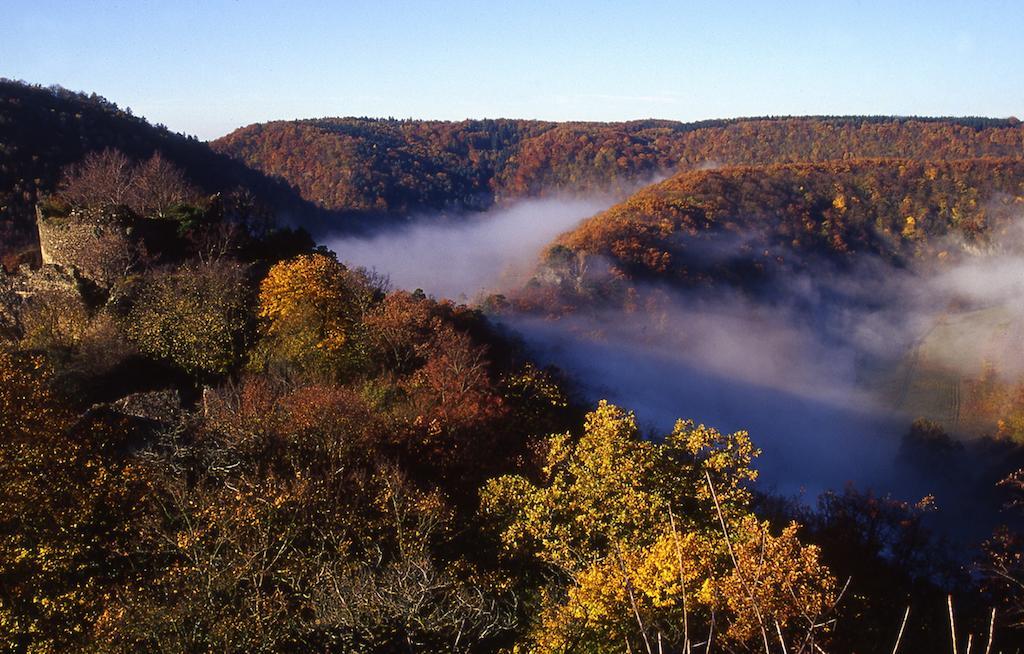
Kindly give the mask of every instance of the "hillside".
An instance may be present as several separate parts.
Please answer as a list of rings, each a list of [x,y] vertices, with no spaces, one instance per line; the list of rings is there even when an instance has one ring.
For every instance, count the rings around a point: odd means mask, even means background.
[[[597,215],[559,239],[559,244],[574,252],[605,257],[622,274],[689,285],[722,280],[741,282],[745,276],[791,265],[805,265],[810,254],[848,261],[857,253],[872,253],[890,261],[939,254],[948,235],[970,240],[984,239],[993,229],[1006,224],[1024,203],[1024,161],[1013,159],[980,159],[924,162],[905,159],[878,159],[811,163],[775,164],[760,167],[742,166],[683,172],[642,190],[625,201]]]
[[[428,121],[332,118],[251,125],[208,144],[151,124],[99,96],[0,79],[0,235],[7,251],[31,239],[31,206],[43,194],[52,191],[62,169],[92,151],[114,147],[139,160],[159,151],[208,193],[243,186],[267,204],[310,225],[326,218],[332,226],[355,215],[406,215],[419,211],[483,210],[498,201],[556,193],[577,194],[611,191],[622,195],[666,171],[724,165],[889,157],[928,159],[983,157],[1017,158],[1024,154],[1024,130],[1017,120],[842,117],[719,120],[688,123],[649,120],[624,123],[561,123],[521,120]]]
[[[416,209],[485,208],[494,201],[491,181],[522,139],[551,128],[555,125],[533,121],[484,120],[455,123],[435,121],[407,121],[344,118],[258,124],[243,128],[211,143],[213,148],[255,168],[295,185],[306,199],[328,209],[374,213],[405,213]]]
[[[64,167],[79,161],[89,152],[111,148],[120,150],[133,159],[144,159],[157,152],[182,169],[191,181],[209,193],[243,187],[265,203],[281,210],[300,210],[301,202],[288,187],[211,150],[208,146],[192,137],[174,133],[160,125],[154,125],[96,94],[77,93],[58,87],[43,87],[0,78],[0,256],[33,240],[34,204],[41,196],[53,191]]]
[[[305,199],[329,210],[393,213],[454,208],[484,208],[493,201],[554,193],[625,192],[667,171],[735,164],[755,165],[887,157],[921,160],[990,157],[1020,158],[1024,153],[1024,129],[1017,120],[872,117],[811,117],[724,120],[687,123],[648,120],[623,123],[562,123],[498,120],[452,122],[342,118],[267,123],[247,126],[211,143],[213,148],[295,186]]]

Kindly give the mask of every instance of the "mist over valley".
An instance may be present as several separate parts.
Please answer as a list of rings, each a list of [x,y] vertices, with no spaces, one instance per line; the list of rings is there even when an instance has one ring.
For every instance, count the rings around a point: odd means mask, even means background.
[[[577,311],[545,316],[505,303],[491,317],[523,338],[533,357],[563,369],[578,385],[588,402],[606,398],[634,410],[653,437],[669,432],[677,419],[687,418],[728,431],[748,429],[761,449],[759,482],[765,489],[811,502],[822,492],[849,484],[914,501],[930,493],[953,499],[965,489],[927,478],[942,471],[910,471],[897,455],[914,419],[924,417],[944,426],[954,437],[970,440],[994,424],[953,405],[966,382],[997,366],[1003,379],[1017,379],[1020,373],[1012,364],[1019,340],[1021,290],[1019,222],[1009,222],[997,245],[981,250],[948,237],[942,262],[901,265],[869,254],[841,268],[823,259],[781,274],[749,292],[729,285],[683,290],[646,282],[632,285],[639,297],[631,308],[593,302]],[[424,217],[367,237],[343,237],[324,241],[342,260],[386,276],[395,287],[488,305],[488,297],[516,296],[536,276],[543,277],[544,251],[562,234],[570,231],[614,201],[546,199],[524,201],[452,223]],[[713,240],[692,255],[703,263],[743,256],[757,236]],[[607,261],[591,266],[607,271]]]

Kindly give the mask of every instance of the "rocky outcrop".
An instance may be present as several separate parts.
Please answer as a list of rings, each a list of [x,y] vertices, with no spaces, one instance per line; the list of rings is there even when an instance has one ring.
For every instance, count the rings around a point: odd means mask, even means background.
[[[87,305],[87,283],[75,270],[56,265],[45,265],[37,269],[22,265],[14,274],[9,274],[0,269],[0,339],[12,339],[20,336],[26,309],[30,308],[37,299],[48,305],[69,310],[85,313]]]
[[[113,410],[126,416],[150,421],[163,424],[171,424],[179,418],[182,411],[182,404],[178,392],[174,390],[162,390],[134,394],[121,398],[110,405]]]

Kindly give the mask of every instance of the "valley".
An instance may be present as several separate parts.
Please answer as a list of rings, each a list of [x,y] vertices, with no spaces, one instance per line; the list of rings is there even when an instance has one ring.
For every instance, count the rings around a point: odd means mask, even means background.
[[[692,651],[691,624],[726,652],[772,651],[753,616],[770,609],[781,644],[822,643],[841,651],[890,651],[889,619],[912,604],[916,621],[905,637],[920,652],[944,645],[945,598],[956,596],[962,622],[979,634],[993,605],[1016,611],[1021,516],[1006,504],[1020,489],[1024,455],[1023,304],[1024,127],[1015,119],[845,116],[599,123],[500,119],[461,121],[326,118],[253,124],[208,143],[154,126],[98,96],[4,80],[0,85],[0,474],[11,481],[0,494],[0,625],[11,634],[12,651],[178,651],[564,651],[572,638],[599,652],[610,634],[634,651],[655,632],[679,652]],[[1000,624],[1002,643],[1015,644],[1022,632]],[[776,581],[745,590],[747,573]]]

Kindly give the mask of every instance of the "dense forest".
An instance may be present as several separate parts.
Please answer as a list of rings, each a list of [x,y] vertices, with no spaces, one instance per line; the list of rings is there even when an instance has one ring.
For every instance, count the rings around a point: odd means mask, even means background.
[[[757,435],[680,420],[660,434],[626,407],[587,398],[578,379],[538,362],[530,348],[492,315],[508,308],[558,317],[596,305],[630,305],[641,282],[677,289],[723,286],[754,292],[773,277],[823,259],[841,266],[864,254],[896,265],[951,258],[950,238],[972,253],[999,241],[1024,199],[1023,129],[1016,121],[979,119],[821,118],[598,124],[498,120],[462,122],[329,119],[250,126],[209,146],[149,124],[97,97],[3,81],[0,114],[3,267],[0,275],[0,652],[56,652],[861,652],[1012,651],[1024,642],[1024,533],[1019,530],[1024,409],[1007,414],[1002,437],[964,446],[931,421],[908,423],[899,456],[947,476],[970,474],[992,502],[1012,507],[1002,525],[966,556],[933,529],[934,497],[909,502],[852,485],[795,501],[759,487]],[[393,287],[380,274],[351,266],[282,220],[302,211],[318,219],[486,208],[499,201],[547,193],[622,192],[676,167],[683,170],[590,219],[546,249],[534,280],[518,293],[471,307]],[[1018,409],[1022,390],[987,377],[979,381],[974,401]],[[998,465],[970,471],[980,449]]]
[[[454,213],[489,208],[494,202],[544,194],[627,193],[653,178],[676,171],[735,164],[755,165],[891,157],[912,159],[1019,158],[1024,154],[1024,128],[1014,119],[957,118],[829,117],[742,119],[682,123],[649,120],[624,123],[560,123],[520,120],[437,121],[331,118],[251,125],[207,144],[151,124],[99,96],[0,79],[0,223],[6,253],[31,242],[33,204],[44,194],[55,190],[61,169],[92,151],[113,148],[139,159],[157,152],[182,169],[208,194],[244,189],[279,215],[314,229],[359,226],[361,217],[401,216],[426,211]]]
[[[869,255],[896,262],[948,254],[953,237],[976,243],[996,241],[1024,207],[1024,162],[1016,159],[982,159],[915,161],[907,159],[858,159],[839,161],[726,167],[714,170],[686,171],[639,191],[625,201],[597,215],[559,239],[559,245],[581,255],[601,255],[623,274],[664,280],[683,285],[722,282],[748,283],[775,268],[804,265],[815,255],[843,261]]]
[[[387,214],[423,210],[487,208],[494,200],[493,179],[523,139],[551,128],[554,124],[511,120],[467,121],[460,123],[343,118],[252,125],[212,142],[212,147],[272,176],[283,179],[294,185],[305,199],[331,210]]]
[[[677,123],[668,121],[642,121],[615,124],[520,121],[466,121],[459,123],[345,118],[266,123],[242,128],[212,143],[213,148],[295,186],[305,199],[328,209],[379,212],[487,207],[493,200],[556,193],[628,192],[641,183],[674,170],[737,164],[753,165],[889,157],[919,160],[982,157],[1021,157],[1024,153],[1024,129],[1016,120],[810,117]]]

